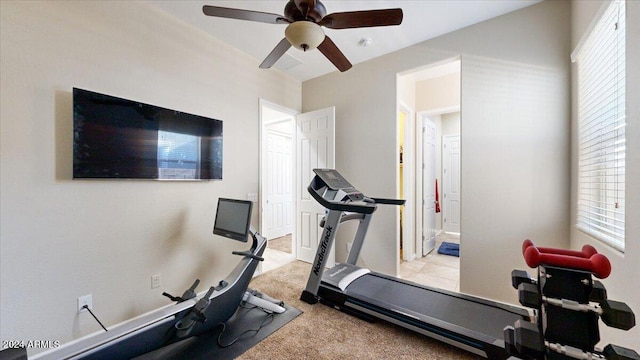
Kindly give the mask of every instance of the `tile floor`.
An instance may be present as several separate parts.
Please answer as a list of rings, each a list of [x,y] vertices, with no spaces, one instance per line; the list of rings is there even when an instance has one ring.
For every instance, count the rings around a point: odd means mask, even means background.
[[[266,248],[263,256],[266,260],[262,262],[262,273],[281,267],[295,260],[294,256],[292,254],[289,246],[288,252],[277,250],[275,249],[285,249],[288,247],[283,246],[282,242],[291,241],[291,235],[281,238],[270,240],[267,249]],[[271,245],[276,244],[278,245]]]
[[[455,243],[459,243],[460,239],[459,235],[442,233],[436,237],[436,247],[431,253],[424,257],[408,262],[402,262],[400,265],[400,277],[404,279],[424,285],[445,289],[447,290],[459,292],[459,272],[460,264],[459,257],[438,254],[437,249],[443,241]]]
[[[459,243],[459,235],[443,233],[437,236],[436,243],[436,248],[428,255],[410,262],[402,262],[400,265],[400,277],[404,279],[425,285],[444,289],[452,291],[459,291],[459,257],[438,254],[437,249],[443,241]],[[278,246],[271,246],[266,249],[264,254],[265,260],[262,264],[262,272],[272,270],[287,264],[295,260],[294,256],[290,253],[273,249],[282,247]],[[284,238],[271,240],[274,244],[278,241],[291,241],[289,236]]]

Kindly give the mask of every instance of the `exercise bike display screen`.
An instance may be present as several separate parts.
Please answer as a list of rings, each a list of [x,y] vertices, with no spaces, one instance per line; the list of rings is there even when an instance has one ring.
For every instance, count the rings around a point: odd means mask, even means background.
[[[240,241],[247,242],[249,233],[252,207],[252,201],[219,198],[216,215],[213,232],[214,234]]]

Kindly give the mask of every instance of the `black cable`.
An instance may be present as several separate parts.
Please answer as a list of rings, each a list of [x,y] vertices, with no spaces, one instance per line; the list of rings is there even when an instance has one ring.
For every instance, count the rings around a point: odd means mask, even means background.
[[[219,347],[224,348],[230,347],[238,341],[244,335],[250,332],[255,332],[254,336],[265,326],[272,322],[274,318],[274,313],[258,307],[256,306],[252,307],[248,307],[241,305],[240,307],[250,310],[244,314],[248,314],[252,309],[258,308],[268,315],[263,319],[260,325],[257,329],[248,329],[243,332],[229,343],[227,344],[222,344],[222,337],[226,328],[226,324],[222,322],[222,329],[217,339],[217,343]],[[266,321],[271,320],[268,322]]]
[[[88,306],[89,305],[85,305],[81,308],[87,309],[89,312],[93,317],[100,325],[105,331],[109,331],[106,328],[95,315]]]

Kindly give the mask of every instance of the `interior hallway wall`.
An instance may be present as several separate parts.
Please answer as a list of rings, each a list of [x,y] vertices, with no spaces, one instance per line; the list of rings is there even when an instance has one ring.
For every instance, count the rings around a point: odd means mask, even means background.
[[[449,109],[460,105],[460,72],[453,73],[417,82],[415,87],[416,97],[416,107],[417,111],[432,111],[442,109]]]
[[[458,72],[419,81],[415,85],[415,94],[418,111],[423,111],[430,115],[428,117],[436,126],[436,162],[435,171],[438,182],[439,197],[441,209],[444,211],[442,164],[443,142],[443,136],[460,134],[460,126],[461,120],[459,108],[460,104],[461,88],[460,90],[461,78],[459,70]],[[437,231],[443,228],[442,217],[443,219],[443,212],[438,212],[435,217]]]

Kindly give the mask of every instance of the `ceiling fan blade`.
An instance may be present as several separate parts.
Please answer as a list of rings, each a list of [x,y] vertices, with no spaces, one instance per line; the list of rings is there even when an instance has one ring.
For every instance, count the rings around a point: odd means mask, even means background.
[[[263,69],[271,68],[285,53],[291,46],[290,42],[285,38],[283,38],[269,54],[260,65],[259,67]]]
[[[388,9],[344,12],[334,13],[326,15],[318,24],[332,29],[340,29],[366,27],[371,27],[397,25],[402,24],[403,14],[402,9],[398,8],[394,9]]]
[[[324,40],[318,47],[318,50],[323,54],[342,72],[349,70],[353,66],[350,62],[335,44],[327,35]]]
[[[281,15],[270,13],[261,12],[249,10],[228,8],[215,6],[204,5],[202,10],[205,15],[219,17],[242,20],[276,24],[286,24],[290,22]]]

